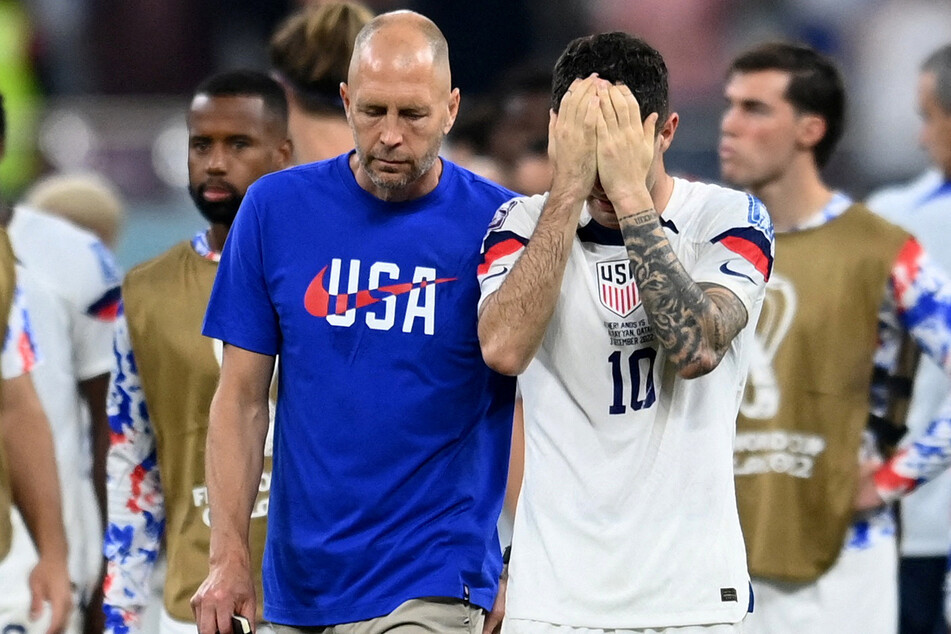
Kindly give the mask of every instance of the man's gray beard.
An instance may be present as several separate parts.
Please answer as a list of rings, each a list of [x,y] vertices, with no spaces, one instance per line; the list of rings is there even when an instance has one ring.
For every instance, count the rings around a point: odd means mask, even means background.
[[[380,189],[393,191],[403,189],[418,180],[432,168],[439,155],[439,147],[437,147],[434,152],[426,156],[417,164],[416,168],[397,181],[389,180],[385,180],[376,172],[371,169],[368,162],[364,157],[360,157],[360,161],[367,175],[375,186]]]

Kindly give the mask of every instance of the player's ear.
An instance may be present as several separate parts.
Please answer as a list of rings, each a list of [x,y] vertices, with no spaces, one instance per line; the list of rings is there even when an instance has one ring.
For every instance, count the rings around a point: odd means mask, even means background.
[[[658,151],[665,152],[671,145],[679,124],[679,114],[675,112],[669,114],[667,118],[659,128],[656,134],[658,142]]]
[[[458,114],[461,97],[460,92],[458,88],[455,88],[451,91],[448,106],[448,117],[445,125],[443,129],[443,134],[448,134],[454,123]]]
[[[291,164],[293,153],[293,141],[289,138],[285,138],[276,149],[277,155],[277,161],[279,165],[279,169],[283,169],[287,167]]]
[[[825,136],[827,132],[827,125],[825,119],[819,115],[811,114],[800,115],[796,130],[796,141],[802,148],[811,149],[815,147]]]
[[[349,87],[346,82],[341,82],[339,88],[339,92],[344,108],[346,116],[349,123],[351,117],[350,110],[350,102]]]

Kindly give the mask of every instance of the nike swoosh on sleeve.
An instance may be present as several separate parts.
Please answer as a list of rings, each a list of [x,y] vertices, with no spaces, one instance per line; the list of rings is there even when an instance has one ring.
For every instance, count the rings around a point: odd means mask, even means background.
[[[505,266],[502,270],[487,276],[481,280],[483,284],[488,281],[497,277],[505,274],[509,271],[509,267]]]
[[[729,268],[726,262],[723,262],[719,268],[720,271],[725,274],[736,277],[745,278],[751,282],[755,283],[753,279],[749,276],[743,273],[733,270]]]

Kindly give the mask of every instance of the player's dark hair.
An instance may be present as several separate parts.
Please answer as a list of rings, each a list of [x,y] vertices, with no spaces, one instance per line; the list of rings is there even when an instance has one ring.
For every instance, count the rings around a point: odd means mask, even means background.
[[[946,112],[951,113],[951,44],[942,47],[930,54],[921,65],[921,72],[933,73],[935,77],[935,96],[940,107]]]
[[[257,97],[261,98],[267,111],[286,133],[288,114],[288,104],[283,88],[272,78],[261,72],[242,69],[222,72],[206,78],[195,90],[194,96],[205,95],[211,97]]]
[[[813,149],[816,164],[822,168],[830,158],[844,131],[846,102],[844,85],[838,69],[831,60],[810,47],[804,45],[786,42],[767,42],[740,54],[732,63],[726,75],[775,70],[788,73],[791,77],[784,97],[798,112],[817,115],[823,118],[826,124],[826,133]]]
[[[561,100],[573,81],[597,73],[601,78],[616,84],[624,84],[633,92],[640,106],[642,120],[654,112],[658,113],[659,121],[664,122],[669,112],[668,89],[668,70],[661,54],[641,39],[622,32],[612,32],[581,37],[572,41],[558,59],[553,72],[551,108],[558,113]]]
[[[339,95],[339,84],[346,81],[356,35],[373,17],[372,11],[361,4],[354,2],[332,2],[315,7],[308,7],[290,15],[275,31],[269,43],[269,54],[272,67],[280,80],[291,88],[298,102],[304,110],[314,113],[343,113],[343,105]]]

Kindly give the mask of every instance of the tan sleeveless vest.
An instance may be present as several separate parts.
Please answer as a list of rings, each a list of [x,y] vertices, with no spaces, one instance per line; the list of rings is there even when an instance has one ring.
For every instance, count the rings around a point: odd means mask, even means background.
[[[204,475],[205,445],[210,405],[220,376],[220,344],[216,354],[214,341],[201,335],[201,327],[218,264],[199,256],[186,241],[129,272],[122,287],[125,312],[134,353],[156,439],[157,456],[166,510],[166,548],[168,567],[164,596],[165,607],[175,619],[194,621],[189,601],[207,574],[210,535],[207,492]],[[271,463],[269,455],[265,458],[261,489],[253,509],[250,535],[253,570],[256,574],[258,614],[263,614],[260,571],[264,545]]]
[[[873,357],[877,344],[878,314],[892,267],[909,234],[869,212],[863,205],[853,205],[837,218],[816,229],[776,235],[774,268],[757,331],[758,344],[738,421],[734,457],[738,504],[752,576],[799,582],[812,581],[829,569],[836,560],[853,517],[852,504],[857,485],[857,467],[863,431],[869,420]]]
[[[0,227],[0,322],[1,332],[6,332],[8,318],[12,304],[16,281],[15,270],[15,259],[9,239],[5,230]],[[10,518],[10,512],[12,504],[12,493],[7,464],[6,451],[0,451],[0,560],[4,559],[9,552],[12,538],[12,526]]]

